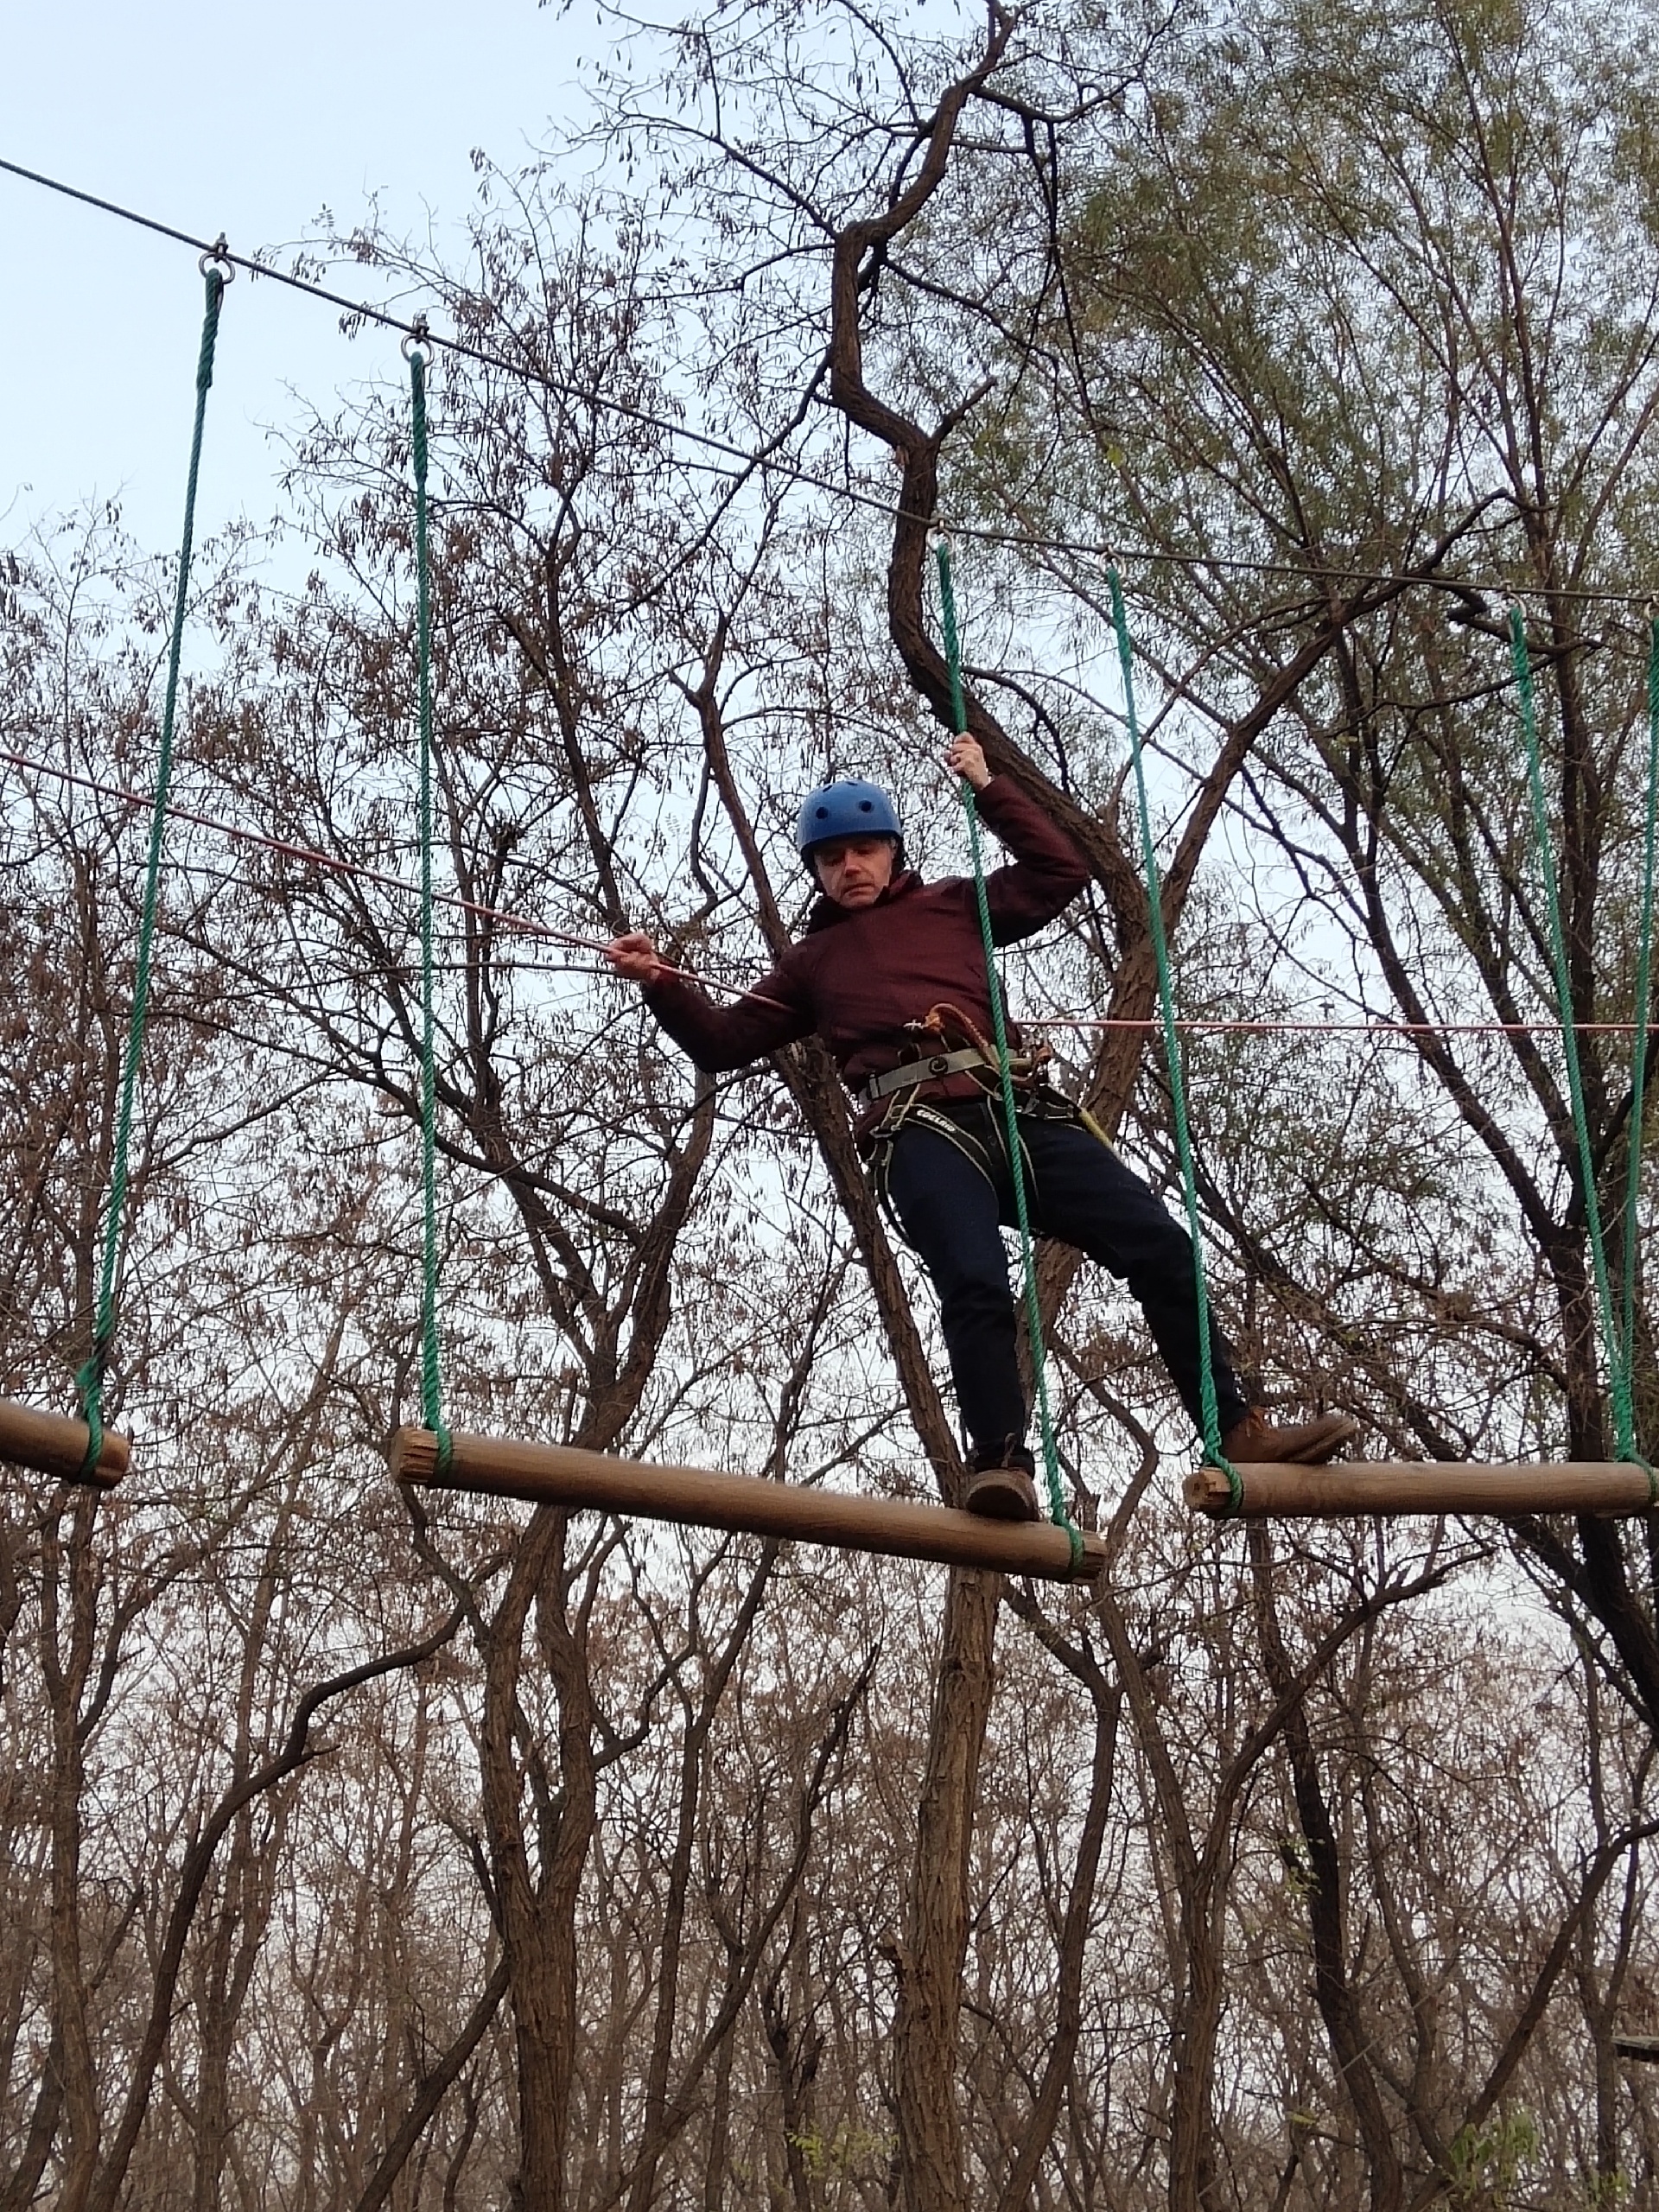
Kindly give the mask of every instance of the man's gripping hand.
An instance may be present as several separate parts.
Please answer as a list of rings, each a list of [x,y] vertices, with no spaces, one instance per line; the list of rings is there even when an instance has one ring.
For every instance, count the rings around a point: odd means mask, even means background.
[[[982,790],[991,779],[991,773],[982,749],[977,741],[964,734],[953,738],[943,754],[944,766],[964,779],[976,791]]]
[[[664,971],[664,965],[650,936],[636,932],[619,937],[603,947],[604,956],[616,972],[643,985],[652,984]]]

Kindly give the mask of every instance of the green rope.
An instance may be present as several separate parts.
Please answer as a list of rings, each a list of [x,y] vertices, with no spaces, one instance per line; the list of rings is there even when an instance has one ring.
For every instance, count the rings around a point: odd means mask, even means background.
[[[1147,883],[1149,925],[1156,963],[1160,1012],[1185,1211],[1192,1249],[1200,1373],[1200,1401],[1206,1459],[1225,1473],[1229,1488],[1229,1514],[1237,1514],[1243,1504],[1243,1480],[1223,1451],[1213,1366],[1210,1307],[1204,1259],[1202,1232],[1177,1027],[1173,982],[1161,907],[1161,884],[1154,843],[1135,696],[1133,652],[1119,575],[1115,567],[1108,571],[1111,607],[1124,691],[1125,713],[1135,783],[1144,869]]]
[[[1635,995],[1634,1044],[1627,1155],[1627,1183],[1624,1211],[1620,1353],[1634,1400],[1634,1334],[1639,1197],[1643,1122],[1645,1074],[1651,1004],[1652,936],[1656,878],[1656,848],[1659,843],[1659,618],[1650,621],[1647,689],[1649,734],[1643,852],[1643,874]],[[1659,1471],[1648,1465],[1652,1501],[1659,1504]]]
[[[438,1274],[435,1183],[435,1092],[434,1025],[432,708],[430,596],[427,484],[428,448],[424,369],[427,357],[418,340],[408,348],[411,397],[411,449],[415,486],[419,683],[422,927],[422,1048],[421,1087],[423,1199],[422,1341],[422,1387],[424,1426],[436,1436],[438,1471],[448,1472],[452,1455],[451,1438],[442,1419],[441,1370],[437,1312]]]
[[[1071,1548],[1071,1573],[1077,1574],[1084,1565],[1084,1536],[1065,1510],[1046,1381],[1046,1361],[1020,1132],[1001,990],[996,964],[976,806],[972,787],[964,777],[958,782],[968,830],[999,1070],[1000,1085],[1021,1253],[1025,1300],[1051,1518],[1067,1533]],[[935,544],[954,734],[968,734],[949,545],[941,538]]]
[[[209,261],[204,267],[206,305],[196,376],[196,400],[156,772],[134,988],[118,1100],[111,1184],[90,1355],[75,1378],[89,1435],[82,1473],[92,1473],[104,1450],[103,1388],[117,1329],[116,1286],[129,1178],[130,1141],[149,1000],[188,596],[207,396],[211,386],[220,305],[227,279],[223,267]]]
[[[1585,1211],[1614,1421],[1617,1453],[1621,1460],[1637,1462],[1630,1372],[1614,1316],[1580,1063],[1556,866],[1549,829],[1532,677],[1522,611],[1518,605],[1511,607],[1510,620],[1511,657],[1519,696],[1526,753],[1532,824],[1545,889],[1552,958]],[[1645,1034],[1639,1031],[1636,1040],[1638,1062],[1645,1051]]]

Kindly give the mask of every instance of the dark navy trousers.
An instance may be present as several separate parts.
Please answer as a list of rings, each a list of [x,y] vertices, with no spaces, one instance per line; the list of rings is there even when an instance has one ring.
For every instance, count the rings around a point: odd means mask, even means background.
[[[1000,1105],[971,1103],[938,1108],[969,1141],[969,1150],[919,1117],[906,1122],[889,1144],[881,1177],[892,1211],[929,1272],[940,1299],[942,1325],[963,1425],[974,1446],[991,1448],[1025,1435],[1028,1414],[1016,1357],[1015,1312],[1001,1226],[1018,1224]],[[1027,1158],[1028,1215],[1033,1232],[1071,1244],[1124,1281],[1142,1310],[1155,1343],[1194,1425],[1202,1432],[1196,1280],[1191,1239],[1147,1185],[1092,1134],[1068,1120],[1020,1115]],[[1211,1322],[1211,1346],[1220,1424],[1224,1432],[1249,1410],[1225,1341]]]

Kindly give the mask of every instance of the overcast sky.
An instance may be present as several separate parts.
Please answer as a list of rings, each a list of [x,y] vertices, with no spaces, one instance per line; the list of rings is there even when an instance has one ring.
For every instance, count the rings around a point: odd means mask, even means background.
[[[591,6],[569,16],[530,0],[291,0],[272,10],[195,0],[10,0],[0,84],[0,156],[207,238],[222,230],[241,252],[300,238],[325,205],[345,225],[361,218],[374,194],[395,230],[460,226],[474,194],[469,152],[480,145],[508,167],[582,110],[581,63],[606,51]],[[0,348],[0,543],[16,541],[30,521],[90,499],[120,499],[124,523],[146,546],[171,550],[179,535],[202,303],[202,283],[189,251],[0,172],[0,260],[7,334]],[[281,457],[266,434],[359,379],[401,368],[393,336],[343,339],[328,308],[243,276],[227,296],[207,430],[198,528],[240,512],[262,524],[276,507]]]

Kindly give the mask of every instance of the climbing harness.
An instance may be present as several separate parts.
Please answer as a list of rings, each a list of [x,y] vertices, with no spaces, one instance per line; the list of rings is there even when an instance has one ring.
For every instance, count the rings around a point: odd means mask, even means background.
[[[168,664],[133,992],[119,1093],[111,1179],[91,1350],[75,1380],[88,1437],[81,1478],[92,1480],[104,1449],[103,1389],[118,1326],[116,1288],[127,1194],[130,1141],[149,1001],[194,537],[194,518],[207,393],[211,386],[221,302],[232,276],[222,236],[212,253],[204,255],[200,264],[207,296],[195,381],[196,399]]]
[[[968,832],[993,1024],[999,1085],[1020,1247],[1027,1319],[1051,1519],[1066,1530],[1071,1547],[1073,1571],[1080,1571],[1084,1558],[1084,1537],[1065,1510],[1047,1385],[1046,1349],[1027,1194],[1027,1158],[1020,1131],[1013,1068],[995,948],[976,807],[971,785],[962,777],[958,785]],[[941,536],[934,542],[949,682],[953,734],[968,734],[949,542]]]
[[[976,1046],[942,1054],[934,1054],[925,1059],[900,1064],[898,1067],[872,1077],[855,1094],[859,1103],[866,1108],[875,1105],[884,1097],[950,1075],[996,1068]]]
[[[917,1038],[932,1039],[932,1048],[923,1057],[901,1062],[898,1066],[871,1077],[855,1094],[858,1103],[867,1109],[895,1093],[957,1073],[982,1077],[990,1090],[997,1089],[1001,1064],[996,1049],[963,1009],[949,1001],[935,1004],[923,1019],[905,1023],[906,1030]],[[1039,1082],[1052,1054],[1045,1044],[1030,1052],[1011,1052],[1007,1056],[1009,1072],[1014,1083],[1027,1091]],[[951,1039],[952,1029],[969,1040],[965,1046],[954,1046]]]

